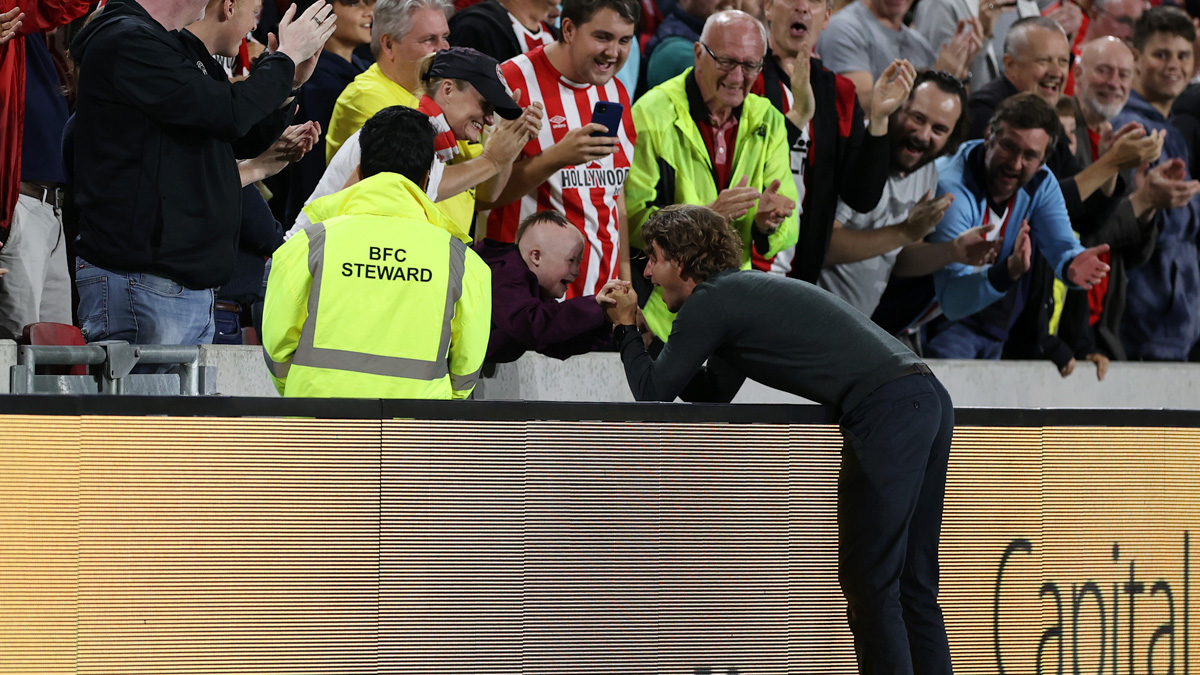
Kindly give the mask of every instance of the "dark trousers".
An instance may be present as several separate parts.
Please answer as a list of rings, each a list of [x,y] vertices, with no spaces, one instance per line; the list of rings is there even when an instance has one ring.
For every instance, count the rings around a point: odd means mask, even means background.
[[[839,580],[848,603],[848,618],[862,675],[896,674],[941,675],[953,672],[942,613],[937,601],[939,572],[938,551],[946,477],[954,423],[953,405],[946,390],[932,374],[918,373],[898,378],[879,387],[840,420],[844,440],[839,482]]]

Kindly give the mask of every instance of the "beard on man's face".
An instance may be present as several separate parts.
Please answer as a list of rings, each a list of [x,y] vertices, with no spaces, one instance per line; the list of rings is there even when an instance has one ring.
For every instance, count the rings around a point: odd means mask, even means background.
[[[934,151],[933,143],[921,140],[915,133],[899,131],[891,137],[891,143],[892,147],[890,168],[893,173],[910,173],[922,167],[937,158],[938,153]]]

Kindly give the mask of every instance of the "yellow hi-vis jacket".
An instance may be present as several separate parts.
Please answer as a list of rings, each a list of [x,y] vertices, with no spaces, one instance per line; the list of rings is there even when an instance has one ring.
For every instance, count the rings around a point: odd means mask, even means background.
[[[640,98],[632,109],[637,138],[631,167],[624,187],[632,247],[644,248],[640,233],[641,227],[660,207],[672,204],[710,204],[717,199],[722,189],[716,182],[712,161],[703,138],[691,114],[687,90],[690,69],[652,89]],[[790,153],[784,118],[766,98],[748,94],[744,101],[738,125],[731,166],[730,183],[735,185],[745,176],[750,187],[763,191],[776,179],[780,181],[779,194],[798,202],[798,194],[790,163]],[[675,316],[663,302],[661,288],[656,287],[642,311],[648,325],[661,339],[668,340]],[[796,244],[799,232],[797,207],[768,238],[768,258]],[[730,223],[743,241],[742,269],[750,269],[754,221],[758,211],[756,203],[746,214]]]
[[[274,253],[266,294],[262,338],[266,361],[276,387],[284,396],[442,399],[467,398],[474,386],[488,346],[491,312],[491,271],[475,252],[448,232],[447,216],[411,181],[395,173],[382,173],[316,201],[304,209],[315,223],[290,239]]]

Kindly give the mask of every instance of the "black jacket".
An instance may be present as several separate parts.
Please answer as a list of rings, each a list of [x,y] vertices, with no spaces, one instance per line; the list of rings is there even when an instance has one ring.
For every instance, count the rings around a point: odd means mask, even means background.
[[[815,284],[822,269],[829,245],[839,198],[856,211],[866,213],[874,209],[882,195],[887,180],[890,163],[890,145],[887,135],[875,137],[866,132],[863,110],[858,103],[853,83],[825,68],[821,60],[814,57],[809,62],[815,105],[812,123],[813,137],[805,179],[806,196],[799,222],[799,236],[790,276]],[[790,79],[768,50],[761,78],[763,95],[783,112],[783,88],[790,88]],[[801,132],[788,119],[786,123],[790,144],[794,144]]]
[[[449,43],[454,46],[471,47],[494,58],[501,63],[525,52],[514,31],[507,10],[495,0],[484,0],[454,15],[449,21],[450,33]]]
[[[247,81],[229,85],[222,71],[193,52],[183,35],[165,30],[134,0],[112,0],[74,40],[70,49],[80,65],[74,156],[74,184],[81,217],[77,254],[95,265],[119,272],[146,272],[170,278],[187,287],[197,289],[218,287],[231,278],[237,251],[241,204],[240,183],[232,143],[247,136],[240,150],[247,156],[263,151],[277,136],[291,115],[278,109],[290,92],[295,66],[282,54],[263,56]]]

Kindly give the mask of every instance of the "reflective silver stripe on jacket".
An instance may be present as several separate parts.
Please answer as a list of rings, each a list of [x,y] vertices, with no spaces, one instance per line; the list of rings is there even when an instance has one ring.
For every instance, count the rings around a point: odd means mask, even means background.
[[[451,386],[454,391],[464,391],[474,387],[478,379],[481,369],[478,369],[473,373],[465,375],[457,375],[451,374],[450,377]]]
[[[291,365],[292,361],[280,362],[276,362],[272,359],[264,346],[263,353],[265,362],[270,372],[275,378],[280,379],[286,378]]]
[[[308,312],[292,362],[298,365],[420,380],[438,380],[450,374],[447,360],[451,338],[455,304],[461,296],[465,266],[466,245],[456,238],[450,236],[449,276],[443,324],[436,359],[432,361],[325,348],[314,347],[314,335],[320,300],[326,237],[326,228],[322,222],[306,228],[310,247],[308,263],[312,281],[308,302]]]

